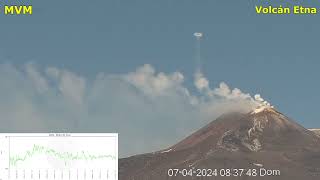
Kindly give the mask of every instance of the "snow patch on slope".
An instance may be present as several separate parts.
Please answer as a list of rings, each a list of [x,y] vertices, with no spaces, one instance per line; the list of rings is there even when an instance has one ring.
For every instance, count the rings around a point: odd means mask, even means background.
[[[313,132],[317,135],[320,136],[320,129],[308,129]]]
[[[257,163],[253,163],[254,166],[263,167],[263,164]]]
[[[169,150],[165,150],[160,153],[166,153],[172,151],[172,149],[167,149]]]

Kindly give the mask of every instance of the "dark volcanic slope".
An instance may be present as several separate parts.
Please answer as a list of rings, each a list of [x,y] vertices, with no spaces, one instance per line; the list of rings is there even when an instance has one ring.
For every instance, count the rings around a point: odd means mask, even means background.
[[[234,113],[224,115],[209,124],[175,145],[165,150],[153,153],[146,154],[120,159],[119,166],[119,174],[120,180],[163,180],[170,179],[174,180],[187,179],[281,179],[285,180],[289,179],[294,180],[303,179],[307,180],[320,179],[320,138],[312,132],[304,128],[277,111],[271,108],[267,108],[258,111],[246,114]],[[217,169],[218,173],[216,177],[196,177],[198,169]],[[191,174],[184,176],[179,173],[175,176],[169,178],[168,171],[170,168],[184,169],[188,170],[193,169]],[[254,177],[244,173],[241,176],[236,174],[234,169],[245,169],[244,172],[251,170],[258,170],[258,175]],[[260,176],[263,169],[276,170],[280,171],[272,171],[272,176]],[[224,169],[232,169],[233,174],[229,177],[222,177]]]

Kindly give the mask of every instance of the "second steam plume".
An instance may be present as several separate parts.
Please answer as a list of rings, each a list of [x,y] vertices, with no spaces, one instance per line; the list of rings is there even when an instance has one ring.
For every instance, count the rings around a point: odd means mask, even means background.
[[[209,87],[209,81],[205,78],[203,73],[202,70],[201,53],[201,42],[203,35],[204,34],[200,32],[196,32],[193,34],[196,39],[195,46],[195,64],[196,68],[195,69],[194,80],[194,84],[199,91],[204,92],[202,91],[207,91]]]
[[[201,57],[201,40],[203,36],[203,33],[199,32],[196,32],[193,34],[196,38],[196,47],[195,58],[196,64],[195,62],[196,66],[196,73],[199,72],[201,72],[202,71],[201,66],[202,68]]]
[[[196,65],[194,76],[194,84],[197,89],[200,93],[204,93],[209,99],[216,98],[221,100],[222,99],[234,101],[244,101],[248,102],[245,104],[250,104],[251,108],[251,109],[268,107],[269,108],[274,108],[271,104],[263,99],[260,94],[256,94],[253,99],[250,94],[244,93],[239,89],[238,88],[230,89],[230,88],[225,82],[221,82],[217,88],[211,89],[209,83],[208,79],[205,76],[202,69],[203,64],[201,54],[201,43],[204,34],[201,32],[196,32],[192,35],[194,36],[196,41],[195,44],[195,67]],[[244,103],[239,103],[242,104]]]

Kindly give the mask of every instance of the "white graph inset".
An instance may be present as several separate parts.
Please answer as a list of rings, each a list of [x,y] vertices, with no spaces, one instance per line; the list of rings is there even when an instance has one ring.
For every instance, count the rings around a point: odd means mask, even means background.
[[[112,133],[52,133],[48,134],[40,133],[15,133],[13,134],[0,134],[0,180],[20,180],[32,179],[55,180],[114,180],[118,180],[118,134]]]

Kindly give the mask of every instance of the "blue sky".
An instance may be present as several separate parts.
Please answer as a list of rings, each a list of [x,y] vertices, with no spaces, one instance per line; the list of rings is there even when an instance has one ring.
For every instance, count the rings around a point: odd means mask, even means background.
[[[87,80],[86,86],[90,86],[100,72],[107,74],[129,74],[144,64],[149,64],[158,71],[168,74],[178,71],[184,75],[184,84],[191,92],[196,91],[193,85],[195,40],[192,34],[197,31],[203,32],[204,36],[201,46],[202,60],[204,65],[203,70],[212,87],[218,86],[221,81],[226,82],[231,88],[238,88],[247,93],[254,94],[259,93],[274,105],[282,112],[291,117],[306,127],[320,127],[320,115],[318,110],[320,99],[319,69],[320,65],[318,45],[320,40],[320,33],[319,15],[287,15],[283,16],[255,14],[254,6],[269,3],[262,1],[164,0],[130,0],[84,1],[80,0],[74,1],[46,1],[30,0],[35,12],[32,16],[10,16],[0,15],[0,32],[1,36],[0,51],[0,63],[13,65],[12,69],[23,75],[23,69],[31,63],[35,70],[43,73],[48,66],[71,72]],[[300,1],[291,3],[320,7],[319,1],[308,2]],[[0,131],[11,131],[15,126],[4,127]],[[203,122],[190,126],[194,129],[204,124]],[[159,148],[164,143],[153,146]],[[187,134],[182,133],[177,139]],[[1,6],[7,3],[0,1]]]

